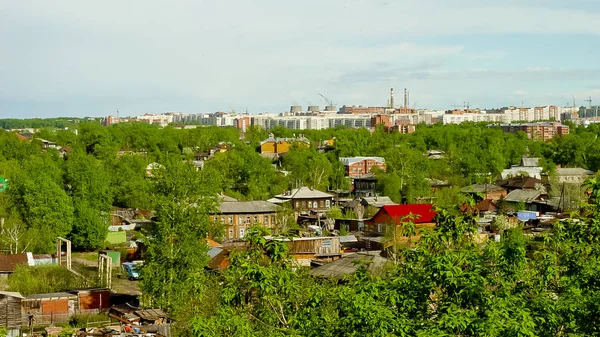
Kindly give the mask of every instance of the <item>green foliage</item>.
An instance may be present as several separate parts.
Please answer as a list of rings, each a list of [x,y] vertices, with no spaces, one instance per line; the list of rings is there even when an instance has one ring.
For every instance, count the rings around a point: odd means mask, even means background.
[[[308,149],[304,145],[294,144],[283,160],[283,168],[291,172],[290,177],[290,182],[296,187],[305,186],[319,190],[327,190],[330,183],[330,178],[333,174],[332,164],[324,154],[318,152],[312,147]]]
[[[243,199],[252,200],[266,199],[275,194],[280,193],[287,188],[287,183],[285,179],[276,172],[269,159],[264,158],[253,149],[244,144],[239,143],[232,149],[223,153],[219,153],[212,159],[206,162],[205,167],[201,173],[207,180],[218,186],[218,189],[226,191],[228,195]]]
[[[69,127],[73,126],[80,122],[84,121],[88,118],[61,117],[57,118],[48,118],[40,119],[42,118],[24,119],[0,119],[0,129],[12,129],[35,128],[33,129],[48,127],[62,128]]]
[[[207,237],[211,230],[211,222],[207,214],[215,210],[215,194],[192,166],[179,160],[167,162],[164,168],[158,169],[154,171],[154,193],[153,197],[156,213],[156,220],[146,237],[145,244],[147,248],[140,285],[144,292],[144,300],[147,305],[165,308],[175,313],[188,310],[187,305],[194,301],[194,296],[197,292],[197,285],[204,276],[204,268],[208,262],[206,254],[208,247],[203,239]]]
[[[91,155],[83,153],[82,151],[75,151],[68,159],[66,163],[66,182],[73,200],[75,219],[73,229],[69,236],[73,243],[74,247],[78,249],[91,250],[101,247],[105,240],[108,230],[108,223],[109,219],[108,214],[112,204],[112,196],[109,183],[110,179],[106,169],[102,166],[102,162]]]
[[[37,294],[58,292],[88,286],[84,280],[76,276],[66,269],[55,265],[41,266],[37,266],[33,267],[24,265],[18,265],[8,279],[9,290],[18,292],[25,296],[33,294]]]

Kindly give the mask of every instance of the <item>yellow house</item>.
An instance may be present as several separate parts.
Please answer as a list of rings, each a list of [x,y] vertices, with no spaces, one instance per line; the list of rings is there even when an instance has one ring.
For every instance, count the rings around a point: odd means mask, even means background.
[[[277,138],[271,133],[268,138],[260,143],[260,153],[268,155],[278,155],[289,152],[290,147],[295,143],[300,143],[306,145],[306,147],[310,147],[310,142],[302,135],[297,138]]]

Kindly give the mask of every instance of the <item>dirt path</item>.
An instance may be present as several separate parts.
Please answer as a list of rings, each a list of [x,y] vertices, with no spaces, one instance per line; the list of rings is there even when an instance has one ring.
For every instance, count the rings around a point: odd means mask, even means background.
[[[94,257],[97,257],[97,253],[74,253],[72,256],[72,265],[75,270],[85,275],[89,275],[93,276],[87,278],[97,278],[97,271],[98,265],[97,260],[93,260]],[[133,295],[142,295],[138,285],[138,281],[131,281],[124,277],[118,277],[120,269],[116,268],[113,270],[112,285],[112,289],[114,293]]]

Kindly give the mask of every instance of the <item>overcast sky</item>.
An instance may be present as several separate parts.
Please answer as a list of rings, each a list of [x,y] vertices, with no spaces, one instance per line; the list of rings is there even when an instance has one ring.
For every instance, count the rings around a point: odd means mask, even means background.
[[[278,112],[288,110],[290,105],[326,105],[318,93],[322,93],[338,105],[386,105],[390,87],[396,88],[396,103],[401,104],[403,87],[411,91],[411,104],[419,108],[448,109],[467,101],[474,107],[486,108],[513,105],[564,105],[575,97],[578,106],[589,96],[600,104],[600,1],[594,0],[451,0],[235,0],[113,0],[93,1],[71,0],[0,0],[0,117],[105,116],[120,111],[121,116],[176,111],[193,113],[221,111]]]

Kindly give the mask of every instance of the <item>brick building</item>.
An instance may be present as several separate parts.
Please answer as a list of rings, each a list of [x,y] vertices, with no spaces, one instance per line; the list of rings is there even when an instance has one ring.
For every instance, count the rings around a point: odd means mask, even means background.
[[[341,157],[340,160],[344,165],[346,170],[346,176],[351,177],[357,177],[369,173],[373,167],[378,167],[383,170],[387,169],[386,168],[385,161],[383,157]]]
[[[343,106],[340,110],[341,115],[342,114],[381,114],[385,113],[386,108],[382,107],[376,107],[350,106],[352,107],[347,106]]]
[[[541,123],[535,123],[513,124],[501,124],[500,127],[504,132],[516,133],[520,131],[526,133],[529,139],[546,141],[552,139],[556,135],[562,136],[563,135],[569,134],[569,127],[560,123],[556,122],[543,122]],[[495,127],[493,124],[489,127]]]

